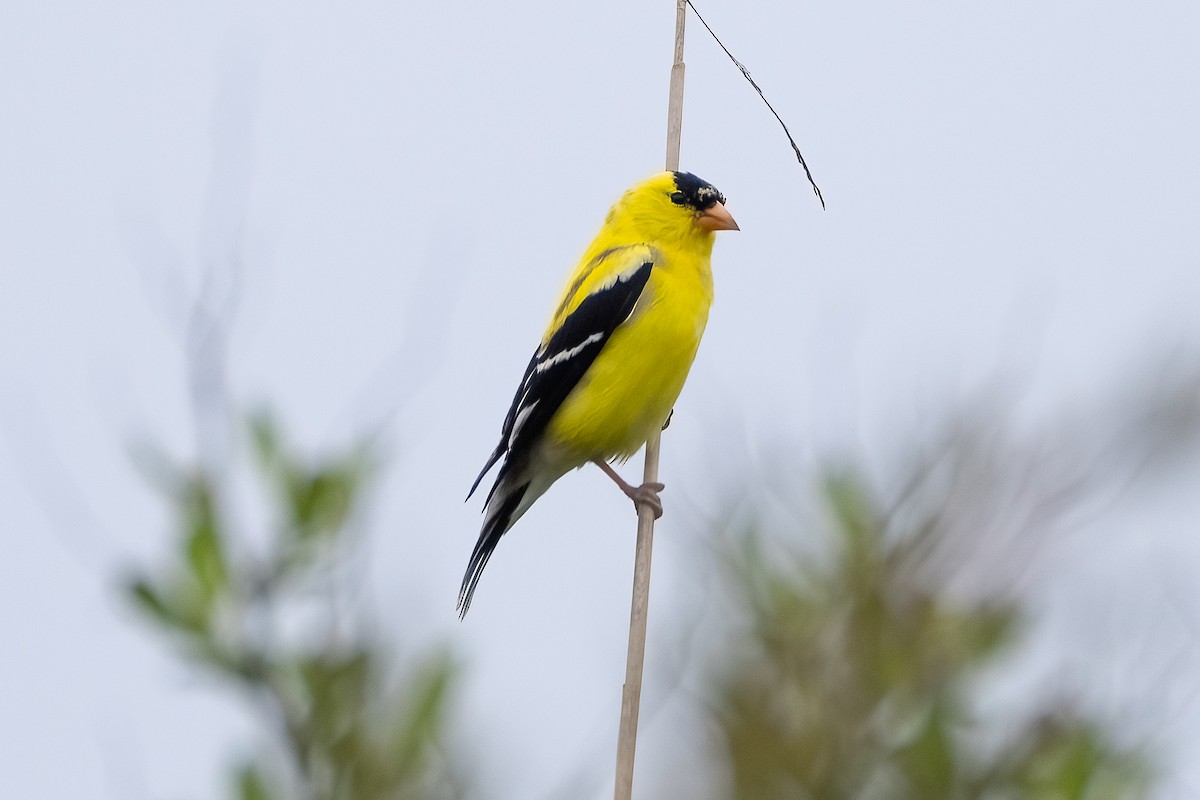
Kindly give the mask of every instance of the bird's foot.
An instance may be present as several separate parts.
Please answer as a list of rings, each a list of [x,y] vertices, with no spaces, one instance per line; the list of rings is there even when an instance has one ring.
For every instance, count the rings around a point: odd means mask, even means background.
[[[627,484],[621,489],[634,503],[635,507],[639,512],[642,505],[647,506],[653,512],[655,520],[661,518],[664,510],[658,492],[663,491],[665,487],[664,483],[654,482],[647,482],[635,488]]]
[[[616,483],[623,493],[633,501],[636,509],[640,510],[641,505],[646,505],[653,513],[656,520],[663,515],[663,506],[657,492],[663,491],[666,485],[656,482],[646,482],[636,488],[620,477],[612,467],[602,459],[597,458],[592,461],[599,467]]]

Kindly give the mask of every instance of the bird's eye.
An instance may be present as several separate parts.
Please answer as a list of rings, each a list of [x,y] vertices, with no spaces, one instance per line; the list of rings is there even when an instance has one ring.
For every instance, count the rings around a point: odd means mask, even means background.
[[[687,205],[687,198],[685,194],[679,190],[669,195],[670,199],[674,204],[681,205]]]

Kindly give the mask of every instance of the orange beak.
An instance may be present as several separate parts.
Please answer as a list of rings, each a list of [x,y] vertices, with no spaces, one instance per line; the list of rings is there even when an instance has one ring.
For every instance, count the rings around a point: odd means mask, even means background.
[[[697,219],[697,224],[708,231],[731,230],[741,230],[736,222],[722,203],[717,203],[701,213]]]

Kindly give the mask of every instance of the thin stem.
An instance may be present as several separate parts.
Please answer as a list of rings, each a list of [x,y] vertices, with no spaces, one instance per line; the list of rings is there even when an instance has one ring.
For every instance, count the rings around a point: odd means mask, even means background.
[[[668,112],[666,157],[665,162],[667,170],[675,171],[679,169],[682,119],[684,91],[684,79],[685,67],[683,59],[686,12],[686,0],[677,0],[676,24],[673,62],[670,77]]]
[[[653,510],[641,503],[638,507],[638,522],[625,683],[623,688],[614,795],[615,800],[630,800],[631,796],[645,649],[654,526],[655,519]],[[666,170],[679,170],[685,66],[683,61],[686,0],[676,0],[676,22],[673,63],[671,71],[667,131]],[[660,434],[657,430],[645,444],[644,484],[658,482]]]

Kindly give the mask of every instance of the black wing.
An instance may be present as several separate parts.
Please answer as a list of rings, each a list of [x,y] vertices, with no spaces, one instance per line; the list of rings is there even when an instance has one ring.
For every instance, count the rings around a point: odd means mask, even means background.
[[[630,316],[651,274],[653,263],[648,257],[635,269],[622,272],[612,284],[587,296],[566,319],[546,344],[537,350],[530,362],[504,422],[500,442],[471,488],[468,499],[491,467],[504,455],[508,455],[501,476],[511,461],[518,460],[541,435],[551,419],[591,365],[617,327]]]

